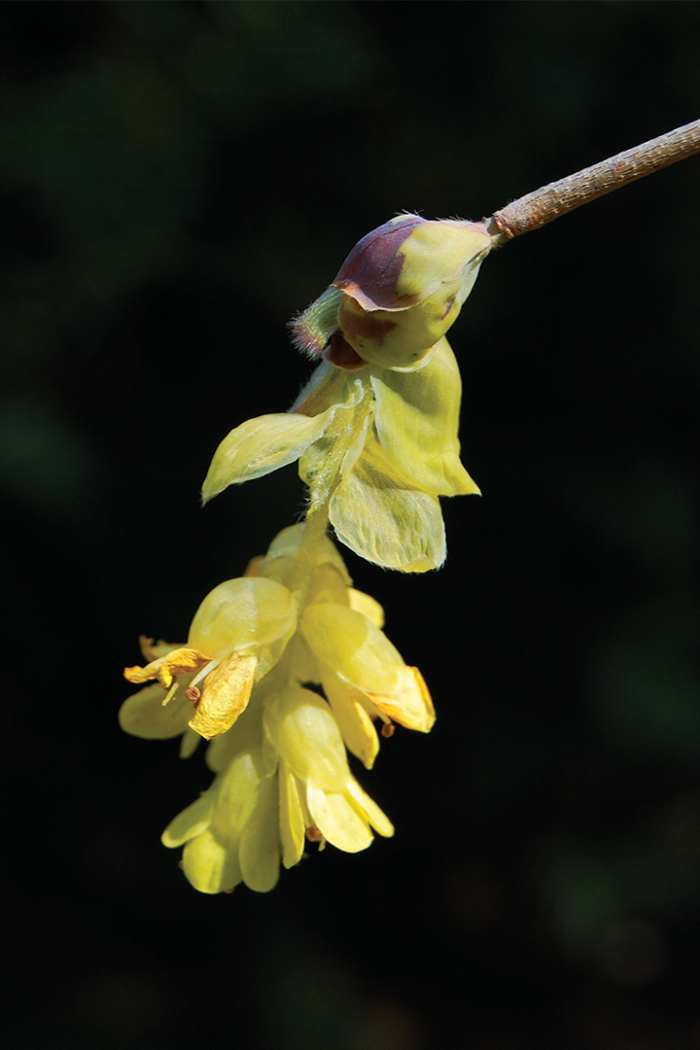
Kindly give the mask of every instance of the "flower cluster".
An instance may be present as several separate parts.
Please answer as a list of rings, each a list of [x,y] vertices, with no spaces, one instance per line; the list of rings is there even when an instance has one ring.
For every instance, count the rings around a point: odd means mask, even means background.
[[[282,530],[263,557],[252,562],[245,576],[220,585],[205,598],[193,619],[186,646],[142,642],[148,665],[126,669],[125,676],[135,684],[157,680],[124,702],[120,714],[122,729],[141,737],[164,738],[183,734],[182,754],[190,754],[199,735],[211,740],[206,761],[216,776],[211,788],[173,820],[162,836],[165,846],[184,845],[184,873],[195,888],[208,893],[230,890],[242,881],[259,892],[271,889],[278,879],[280,859],[286,868],[299,862],[307,839],[330,843],[349,853],[364,849],[372,842],[372,828],[382,835],[394,834],[391,823],[349,772],[346,747],[371,769],[380,745],[374,722],[390,728],[394,722],[427,733],[435,720],[431,700],[419,671],[407,665],[382,631],[383,613],[377,602],[353,588],[340,554],[325,536],[317,547],[310,573],[303,563],[304,524]]]

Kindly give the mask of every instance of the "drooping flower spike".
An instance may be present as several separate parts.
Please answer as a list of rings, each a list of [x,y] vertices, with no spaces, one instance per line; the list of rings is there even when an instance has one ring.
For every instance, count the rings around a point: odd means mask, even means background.
[[[126,668],[125,677],[137,683],[157,678],[160,685],[147,687],[124,702],[119,716],[123,728],[137,736],[168,738],[182,731],[188,741],[194,730],[211,741],[206,760],[217,775],[212,787],[169,825],[162,839],[167,846],[184,845],[184,872],[195,887],[207,893],[231,889],[241,880],[255,890],[268,890],[277,881],[280,858],[287,868],[300,861],[306,837],[351,852],[366,848],[372,840],[371,827],[384,836],[394,833],[390,822],[350,774],[345,753],[346,746],[370,769],[380,748],[374,721],[429,732],[435,717],[429,693],[417,668],[407,667],[382,630],[383,612],[377,602],[353,589],[344,564],[333,544],[324,538],[315,555],[307,588],[294,590],[301,559],[305,525],[284,529],[271,544],[266,556],[251,563],[248,576],[220,585],[204,599],[192,622],[187,646],[144,648],[154,659],[143,668]],[[184,704],[172,688],[182,683],[186,705],[174,714],[170,704]],[[240,663],[247,661],[250,674],[243,681]],[[208,672],[194,688],[198,666]]]
[[[330,521],[338,538],[363,558],[385,567],[418,573],[440,566],[446,554],[439,497],[480,491],[459,460],[458,428],[461,391],[459,368],[445,336],[468,294],[492,242],[483,224],[458,221],[431,222],[405,214],[371,232],[352,250],[329,289],[293,323],[296,345],[321,362],[290,411],[250,419],[231,432],[218,447],[202,489],[205,502],[231,485],[256,478],[296,461],[310,494],[306,523],[281,531],[262,558],[253,559],[244,577],[221,584],[204,599],[192,622],[186,645],[141,640],[146,665],[125,669],[126,678],[145,687],[122,704],[120,723],[127,732],[150,739],[182,735],[180,754],[188,757],[202,737],[210,741],[205,759],[216,775],[211,787],[169,824],[161,839],[167,847],[183,845],[183,867],[188,880],[201,892],[230,891],[241,882],[258,891],[268,891],[278,880],[280,863],[289,868],[301,859],[306,841],[328,842],[350,853],[368,847],[374,833],[393,835],[392,824],[349,772],[346,748],[371,769],[380,748],[376,722],[389,737],[396,723],[428,733],[435,717],[430,696],[418,669],[406,665],[383,631],[383,611],[375,600],[354,590],[341,557],[324,533]]]

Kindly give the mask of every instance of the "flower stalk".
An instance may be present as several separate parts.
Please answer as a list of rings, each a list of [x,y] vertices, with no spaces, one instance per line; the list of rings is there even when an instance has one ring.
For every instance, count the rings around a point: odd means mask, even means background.
[[[492,248],[500,247],[509,240],[541,227],[589,202],[664,168],[700,152],[700,119],[615,155],[564,178],[546,185],[517,199],[484,220],[492,237]]]

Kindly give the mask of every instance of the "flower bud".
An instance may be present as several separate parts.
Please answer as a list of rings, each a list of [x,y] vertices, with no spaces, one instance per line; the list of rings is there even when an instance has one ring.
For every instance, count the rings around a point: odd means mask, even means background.
[[[429,221],[415,215],[400,215],[369,233],[357,244],[343,264],[330,288],[298,319],[294,327],[296,342],[302,349],[318,353],[322,348],[324,335],[331,343],[325,354],[331,362],[345,368],[360,367],[364,361],[397,371],[413,371],[450,328],[474,284],[481,262],[489,252],[491,240],[484,223],[455,220]],[[336,326],[331,322],[334,311]]]

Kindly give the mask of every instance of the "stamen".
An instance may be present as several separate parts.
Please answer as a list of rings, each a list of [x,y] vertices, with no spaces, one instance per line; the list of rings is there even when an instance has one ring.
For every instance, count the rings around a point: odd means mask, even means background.
[[[195,686],[190,685],[185,691],[186,697],[196,705],[201,698],[201,691]]]
[[[392,737],[395,732],[395,726],[392,722],[388,722],[383,724],[380,731],[382,736],[387,739]]]
[[[165,697],[162,702],[162,706],[165,707],[169,702],[172,698],[177,690],[178,686],[177,679],[172,684]]]
[[[306,828],[305,835],[308,841],[312,842],[316,842],[322,838],[322,833],[318,827],[312,825]]]
[[[192,681],[189,688],[192,689],[198,685],[204,678],[220,664],[222,658],[209,661],[198,673]]]

